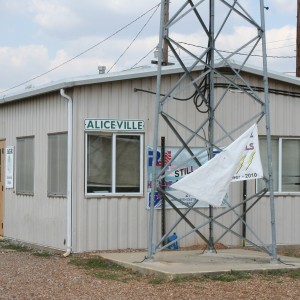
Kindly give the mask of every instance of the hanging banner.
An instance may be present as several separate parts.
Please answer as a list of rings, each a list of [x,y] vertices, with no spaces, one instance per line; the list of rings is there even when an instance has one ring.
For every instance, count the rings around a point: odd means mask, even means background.
[[[254,136],[257,135],[257,127],[256,123],[237,139],[212,159],[192,173],[172,185],[171,188],[188,193],[197,199],[216,207],[220,207],[226,194],[228,191],[230,183],[235,175],[241,171],[245,171],[248,175],[250,164],[254,168],[253,162],[255,154],[253,151]],[[252,169],[252,173],[256,173],[257,175],[246,179],[252,179],[259,178],[260,170]],[[247,149],[250,144],[252,145],[247,151]],[[239,176],[243,176],[241,172]],[[258,140],[257,142],[257,148],[258,146]]]
[[[176,165],[181,167],[177,167],[170,165],[166,173],[171,173],[165,177],[165,190],[172,195],[183,202],[189,205],[193,205],[195,201],[196,203],[194,207],[207,207],[209,206],[206,202],[200,201],[196,199],[188,193],[171,189],[170,186],[181,179],[195,171],[198,167],[198,164],[193,160],[186,162],[190,159],[191,155],[184,149],[179,155],[176,159]],[[148,182],[147,186],[148,193],[147,204],[147,208],[149,208],[150,199],[151,199],[152,175],[153,149],[152,147],[147,147],[148,160],[147,167]],[[193,147],[191,150],[198,159],[202,165],[207,162],[208,158],[207,149],[198,147],[200,148]],[[167,164],[177,152],[181,148],[177,147],[166,147],[164,155],[165,155],[165,164]],[[158,147],[157,152],[157,162],[156,160],[157,175],[161,169],[161,159],[162,155],[160,147]],[[155,208],[161,208],[161,203],[162,197],[159,192],[155,192],[154,205]],[[177,201],[173,201],[174,205],[178,208],[185,208],[185,206]],[[171,208],[171,206],[166,202],[166,208]],[[228,196],[226,193],[225,197],[228,202]],[[219,151],[214,151],[216,155]]]
[[[14,185],[14,147],[12,146],[10,147],[6,147],[5,160],[5,185],[6,189],[13,189]]]
[[[240,160],[237,168],[235,173],[232,178],[232,181],[238,181],[256,179],[263,177],[263,172],[261,160],[260,155],[257,126],[255,126],[250,137],[249,138],[245,149]]]

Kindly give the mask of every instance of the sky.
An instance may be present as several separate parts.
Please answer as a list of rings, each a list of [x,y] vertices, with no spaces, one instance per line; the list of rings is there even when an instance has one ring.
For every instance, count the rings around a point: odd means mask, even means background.
[[[150,65],[154,58],[153,51],[158,43],[160,13],[159,0],[7,0],[0,0],[0,97],[17,91],[27,89],[51,82],[62,80],[66,78],[98,74],[98,66],[106,66],[106,71],[110,73]],[[266,35],[267,41],[268,69],[295,76],[296,30],[297,0],[265,0]],[[248,38],[256,34],[249,24],[238,17],[234,17],[225,25],[218,47],[225,51],[231,51],[246,43]],[[192,49],[206,45],[198,22],[191,18],[186,21],[179,22],[172,30],[172,36],[179,42],[190,43]],[[239,0],[240,4],[256,19],[259,15],[259,0]],[[170,7],[170,16],[186,2],[182,0],[171,0]],[[224,9],[217,5],[216,24],[221,24],[221,13]],[[249,63],[260,65],[258,49],[252,53],[257,54]],[[207,9],[206,0],[201,3],[201,9]],[[175,56],[170,53],[169,60],[176,62]],[[190,59],[185,53],[181,53],[182,58],[186,60]],[[237,59],[244,59],[241,54]],[[198,51],[204,51],[201,47]],[[197,4],[199,0],[193,1]]]

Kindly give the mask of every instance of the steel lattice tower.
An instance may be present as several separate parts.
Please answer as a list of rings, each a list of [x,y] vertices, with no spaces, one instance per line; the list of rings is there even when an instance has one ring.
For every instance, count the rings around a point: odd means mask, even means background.
[[[153,179],[150,204],[150,213],[148,235],[148,258],[152,258],[154,254],[166,248],[165,242],[169,233],[183,220],[191,227],[191,231],[177,239],[185,238],[188,234],[196,233],[206,243],[209,250],[214,250],[214,244],[229,232],[250,244],[258,247],[270,255],[273,261],[277,261],[275,218],[270,121],[267,68],[264,9],[264,0],[256,0],[251,3],[251,9],[243,6],[242,1],[234,0],[201,0],[194,3],[192,0],[182,1],[182,6],[177,10],[171,13],[169,19],[165,18],[166,0],[161,0],[161,16],[160,35],[158,49],[158,68],[154,128],[153,151],[154,155],[153,164]],[[184,150],[190,154],[190,159],[201,165],[197,156],[192,150],[191,146],[197,138],[204,146],[208,154],[208,159],[212,159],[214,149],[222,149],[226,140],[233,141],[237,133],[256,122],[263,124],[266,135],[268,166],[268,171],[265,175],[265,186],[233,205],[227,203],[227,208],[221,213],[214,215],[214,209],[210,206],[208,215],[195,208],[193,204],[182,203],[181,200],[162,188],[161,183],[164,178],[169,166],[176,165],[176,157]],[[269,201],[272,241],[268,247],[247,224],[244,215],[267,194]],[[225,127],[220,120],[222,107],[228,100],[231,89],[240,92],[247,96],[251,106],[255,106],[253,115],[239,123],[234,120],[234,114],[226,117],[232,118],[232,126]],[[160,193],[173,209],[178,213],[179,219],[169,228],[167,232],[158,242],[154,244],[154,199],[156,191]],[[157,149],[160,126],[158,122],[163,122],[176,137],[180,146],[177,154],[158,172],[155,167]],[[193,88],[193,97],[195,108],[201,115],[200,122],[193,128],[183,122],[176,119],[169,111],[170,106],[187,90]],[[182,69],[182,74],[177,81],[166,92],[161,90],[163,62],[163,44],[168,44],[170,51]],[[263,69],[263,78],[261,82],[263,92],[257,92],[251,85],[244,71],[247,65],[252,62],[257,63],[258,56]],[[255,243],[233,230],[238,221],[247,227],[257,238],[259,243]],[[197,28],[197,35],[192,42],[188,40],[184,41],[176,33],[181,28]],[[241,23],[245,31],[237,47],[237,41],[231,42],[230,35],[236,28],[237,21]],[[194,224],[188,217],[191,210],[205,218],[206,222],[199,224]],[[222,224],[220,217],[227,213],[232,213],[237,217],[230,226]],[[218,238],[214,239],[214,226],[220,226],[225,232]],[[209,236],[205,235],[198,230],[205,226],[209,226]],[[244,213],[236,210],[246,203],[250,204]],[[187,208],[183,212],[175,206],[176,201]],[[222,92],[215,93],[217,88],[222,88]],[[239,58],[239,65],[234,61]]]

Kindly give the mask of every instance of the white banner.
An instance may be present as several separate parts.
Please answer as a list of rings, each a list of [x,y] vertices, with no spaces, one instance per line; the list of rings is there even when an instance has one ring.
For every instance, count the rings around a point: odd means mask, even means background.
[[[256,153],[247,155],[246,156],[242,164],[241,165],[242,158],[249,144],[253,142],[253,137],[257,131],[257,125],[255,124],[220,153],[192,173],[186,176],[171,186],[171,188],[182,191],[191,195],[197,199],[208,203],[213,206],[220,207],[225,196],[228,191],[230,183],[234,175],[242,171],[248,172],[250,165],[252,165],[254,157]],[[260,171],[253,170],[251,171],[257,173],[256,179]],[[246,178],[250,180],[254,178]]]
[[[255,126],[251,135],[248,141],[247,145],[241,158],[235,173],[233,177],[232,176],[232,181],[238,181],[255,179],[263,177],[263,172],[262,165],[260,157],[257,126]]]

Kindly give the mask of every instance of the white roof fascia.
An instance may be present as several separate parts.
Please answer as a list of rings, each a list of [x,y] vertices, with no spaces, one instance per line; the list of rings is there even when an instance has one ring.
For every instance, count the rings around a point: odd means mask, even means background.
[[[149,66],[150,67],[144,67],[138,70],[137,69],[107,74],[99,74],[92,76],[87,76],[72,78],[51,83],[37,87],[7,95],[0,96],[0,105],[6,103],[25,99],[31,97],[53,92],[63,89],[86,85],[109,82],[134,79],[157,76],[157,68]],[[270,71],[268,73],[268,78],[295,85],[300,85],[300,78],[295,77],[282,74],[278,72]],[[162,67],[162,75],[176,74],[185,72],[182,68],[177,66]],[[242,67],[242,72],[246,72],[254,75],[263,76],[263,70],[252,66],[246,65]],[[240,69],[241,65],[231,60],[230,65],[233,68]],[[223,67],[229,67],[228,65],[222,64],[216,64],[216,68]],[[203,66],[198,66],[193,69],[195,71],[203,69]]]
[[[152,67],[148,67],[146,71],[144,67],[142,70],[139,70],[118,72],[109,74],[104,74],[92,76],[87,76],[72,78],[43,85],[35,88],[31,88],[27,90],[23,91],[19,91],[13,94],[5,95],[0,96],[0,105],[6,103],[40,95],[57,91],[63,88],[70,88],[78,86],[109,82],[126,80],[157,76],[157,69]],[[171,67],[163,68],[162,73],[163,75],[172,74],[176,74],[184,72],[181,67]],[[193,70],[198,70],[203,68],[198,67]]]

